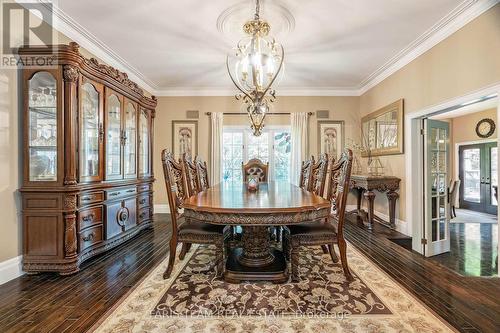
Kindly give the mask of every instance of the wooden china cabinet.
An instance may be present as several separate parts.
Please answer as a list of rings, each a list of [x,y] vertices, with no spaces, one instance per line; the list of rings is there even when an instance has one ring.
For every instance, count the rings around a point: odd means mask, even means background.
[[[152,224],[152,184],[154,180],[152,169],[153,125],[157,100],[144,95],[143,91],[123,73],[92,58],[88,59],[80,55],[78,43],[56,45],[50,50],[40,47],[24,47],[19,50],[19,55],[25,66],[22,70],[24,107],[23,116],[23,138],[24,142],[22,200],[24,247],[23,269],[29,273],[48,271],[58,272],[63,275],[77,272],[81,263],[91,257],[121,244]]]

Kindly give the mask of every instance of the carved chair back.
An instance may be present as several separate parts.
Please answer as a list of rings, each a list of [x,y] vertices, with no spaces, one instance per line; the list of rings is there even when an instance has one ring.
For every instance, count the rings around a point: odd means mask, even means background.
[[[253,158],[255,159],[251,159],[245,164],[242,163],[242,167],[243,179],[244,182],[248,181],[249,176],[258,176],[259,181],[262,182],[267,182],[268,178],[268,175],[269,163],[264,164],[260,159]]]
[[[329,161],[328,154],[321,154],[317,163],[313,163],[311,167],[309,183],[309,188],[308,190],[319,196],[323,196],[328,168]]]
[[[329,183],[327,198],[331,203],[331,214],[338,223],[337,232],[339,238],[343,236],[343,228],[345,216],[345,210],[349,189],[352,166],[353,155],[351,150],[346,148],[338,161],[333,163],[330,170]]]
[[[202,161],[202,160],[198,155],[195,160],[195,162],[198,172],[198,179],[199,189],[202,191],[207,189],[210,187],[209,183],[208,170],[206,161]]]
[[[187,183],[187,187],[189,196],[195,195],[201,191],[198,180],[198,170],[196,165],[193,161],[191,155],[187,153],[184,153],[181,158],[185,172],[185,175]]]
[[[314,163],[314,158],[312,155],[310,160],[302,161],[300,177],[299,183],[299,187],[300,187],[307,190],[310,176],[311,168]]]
[[[183,202],[188,196],[187,185],[183,163],[180,161],[176,161],[172,153],[165,150],[162,151],[162,162],[169,206],[171,214],[172,230],[177,231],[177,225],[178,219],[182,216],[181,211]]]

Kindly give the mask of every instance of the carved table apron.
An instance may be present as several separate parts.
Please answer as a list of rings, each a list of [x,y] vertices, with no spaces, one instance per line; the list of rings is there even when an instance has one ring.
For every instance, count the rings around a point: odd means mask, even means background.
[[[363,212],[361,205],[363,196],[368,202],[368,228],[372,229],[375,220],[395,230],[395,216],[396,202],[400,195],[395,191],[399,190],[400,179],[392,176],[380,176],[358,175],[351,175],[351,181],[350,188],[357,190],[357,209],[355,212],[359,215]],[[381,192],[386,192],[389,205],[389,222],[385,221],[374,214],[374,210],[375,190]]]
[[[326,218],[330,210],[330,203],[326,200],[289,183],[279,182],[261,183],[257,192],[250,192],[240,183],[220,183],[187,199],[183,204],[185,220],[194,220],[214,224],[241,226],[243,231],[241,246],[231,250],[227,257],[225,276],[226,281],[235,282],[246,280],[268,280],[276,282],[284,282],[288,280],[287,266],[283,253],[271,245],[269,227],[296,224]]]

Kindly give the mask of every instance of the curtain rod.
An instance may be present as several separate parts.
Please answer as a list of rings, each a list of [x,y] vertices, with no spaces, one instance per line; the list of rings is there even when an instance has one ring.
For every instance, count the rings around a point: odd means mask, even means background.
[[[248,115],[248,114],[244,112],[234,113],[228,112],[224,112],[223,115]],[[266,115],[291,115],[291,113],[290,112],[286,113],[280,113],[272,112],[270,113],[266,113]],[[209,116],[213,113],[211,112],[205,112],[205,115]],[[312,112],[308,112],[307,115],[310,116],[314,115],[314,113]]]

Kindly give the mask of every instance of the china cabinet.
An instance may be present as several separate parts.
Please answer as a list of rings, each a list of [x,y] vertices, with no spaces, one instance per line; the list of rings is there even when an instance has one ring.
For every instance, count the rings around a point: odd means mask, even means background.
[[[143,229],[152,226],[152,184],[154,180],[152,169],[153,124],[155,115],[156,97],[147,97],[139,86],[128,79],[127,75],[92,58],[88,59],[80,55],[78,43],[56,45],[50,49],[39,47],[23,47],[18,52],[23,64],[30,64],[30,60],[38,59],[35,63],[44,65],[26,66],[22,69],[24,110],[23,125],[23,184],[21,188],[24,242],[23,269],[29,273],[48,271],[58,272],[63,275],[78,272],[81,262],[125,242]]]

